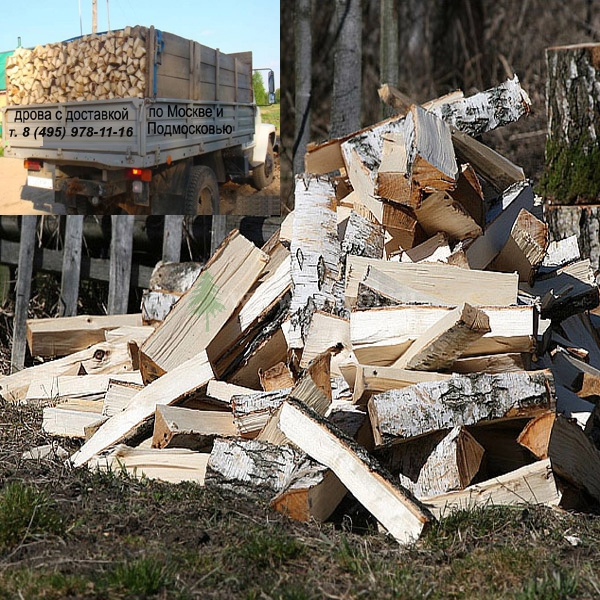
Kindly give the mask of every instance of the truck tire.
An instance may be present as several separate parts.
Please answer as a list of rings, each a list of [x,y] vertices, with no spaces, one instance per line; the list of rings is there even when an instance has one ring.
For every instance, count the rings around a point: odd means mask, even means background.
[[[254,169],[253,172],[253,185],[256,189],[260,190],[268,186],[273,182],[274,176],[274,165],[275,167],[273,144],[271,140],[269,140],[265,161],[261,166]]]
[[[219,214],[220,203],[219,200],[219,189],[217,179],[215,174],[211,168],[206,166],[193,166],[191,170],[184,200],[184,214],[189,215],[214,214]]]

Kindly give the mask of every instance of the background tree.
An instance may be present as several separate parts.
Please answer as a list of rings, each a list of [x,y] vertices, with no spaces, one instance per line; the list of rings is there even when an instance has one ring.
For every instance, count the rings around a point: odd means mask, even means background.
[[[335,43],[331,121],[331,137],[339,137],[360,128],[362,67],[362,27],[361,4],[360,0],[335,0]]]
[[[255,71],[252,76],[252,80],[254,95],[255,103],[258,105],[268,105],[268,95],[264,86],[264,81],[261,72]]]

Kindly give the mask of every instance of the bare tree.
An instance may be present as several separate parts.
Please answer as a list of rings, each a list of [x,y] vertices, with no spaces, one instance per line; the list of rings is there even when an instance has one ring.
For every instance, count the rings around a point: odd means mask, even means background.
[[[398,83],[399,69],[398,17],[397,0],[380,0],[380,83],[383,84],[387,83],[396,87]],[[383,111],[383,117],[391,116],[394,112],[384,104]]]
[[[296,10],[295,17],[295,68],[296,72],[295,93],[295,140],[293,150],[293,168],[294,174],[304,172],[304,157],[310,136],[310,111],[312,56],[311,49],[312,44],[311,21],[311,0],[296,0],[295,5]]]
[[[331,122],[331,137],[339,137],[345,135],[360,128],[361,101],[362,23],[361,4],[360,0],[336,0],[335,31],[334,75],[332,101]]]

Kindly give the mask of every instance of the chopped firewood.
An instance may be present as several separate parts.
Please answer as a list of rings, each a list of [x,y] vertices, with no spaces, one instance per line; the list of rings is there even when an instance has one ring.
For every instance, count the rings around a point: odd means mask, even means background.
[[[30,384],[25,398],[26,402],[47,402],[51,401],[56,403],[74,399],[103,400],[108,390],[110,381],[118,381],[142,384],[140,371],[131,371],[133,372],[111,375],[105,374],[99,375],[65,376],[38,378]]]
[[[286,388],[271,391],[255,392],[251,394],[233,396],[231,401],[232,405],[234,421],[238,435],[248,438],[254,438],[263,428],[266,424],[270,416],[283,402],[289,395],[293,388]]]
[[[476,172],[471,163],[461,164],[455,189],[448,192],[462,207],[480,227],[484,227],[485,223],[485,216],[484,197],[481,185]]]
[[[448,303],[454,306],[464,302],[479,306],[509,305],[517,303],[518,283],[518,275],[483,271],[470,271],[449,265],[433,263],[421,263],[415,264],[369,259],[356,256],[348,256],[346,284],[346,304],[351,307],[356,304],[359,283],[363,280],[367,267],[373,266],[396,280],[399,286],[404,284],[438,299],[440,304]]]
[[[533,285],[529,286],[524,283],[520,286],[522,290],[533,296],[541,297],[541,314],[542,318],[560,322],[564,321],[569,317],[597,307],[600,303],[600,298],[594,274],[588,258],[565,266],[558,269],[550,276],[536,279]]]
[[[395,448],[395,466],[398,470],[401,484],[419,498],[433,496],[455,490],[461,490],[468,486],[478,472],[483,456],[484,450],[467,430],[457,425],[430,449],[426,444],[422,443],[422,438],[411,443],[401,444]]]
[[[156,408],[152,444],[153,448],[187,448],[198,451],[210,451],[215,437],[233,437],[237,435],[237,431],[232,414],[227,412],[195,410],[160,404]]]
[[[126,382],[116,380],[111,377],[106,393],[104,397],[102,412],[103,415],[109,417],[125,409],[136,394],[143,388],[142,384]]]
[[[217,486],[250,497],[266,500],[270,500],[285,488],[298,468],[308,466],[311,462],[305,454],[288,445],[274,445],[267,442],[231,438],[233,439],[216,439],[208,461],[206,480],[206,486]]]
[[[385,236],[383,227],[378,223],[370,220],[352,210],[347,220],[339,230],[339,237],[341,241],[341,250],[343,255],[351,254],[366,257],[379,259],[383,258]]]
[[[112,342],[117,340],[120,338],[125,338],[129,341],[132,341],[140,345],[156,330],[153,326],[146,325],[144,326],[123,326],[113,329],[105,331],[105,340],[108,342]]]
[[[547,371],[494,374],[456,375],[445,381],[420,383],[404,389],[387,391],[371,397],[368,406],[376,444],[380,446],[387,442],[398,443],[403,439],[459,425],[471,425],[491,419],[512,418],[536,415],[555,406],[552,378]]]
[[[117,413],[107,421],[89,441],[77,452],[70,458],[75,466],[80,466],[87,463],[94,455],[119,442],[132,431],[142,423],[153,416],[157,404],[172,404],[186,395],[206,385],[213,376],[213,372],[205,352],[201,352],[151,383],[138,393],[124,411]]]
[[[600,453],[588,436],[574,423],[560,414],[546,413],[529,422],[524,429],[518,441],[540,459],[545,459],[549,458],[553,469],[556,473],[577,487],[585,489],[595,500],[600,500]]]
[[[296,179],[295,213],[291,247],[293,292],[290,310],[292,327],[287,340],[291,348],[301,348],[309,328],[312,315],[315,309],[337,312],[343,307],[343,302],[337,281],[341,256],[341,247],[338,236],[336,215],[334,210],[335,204],[335,193],[330,183],[312,179],[305,181],[300,177]]]
[[[561,498],[549,459],[525,466],[501,476],[470,486],[460,491],[455,491],[427,498],[421,500],[437,518],[443,518],[459,510],[472,510],[478,507],[528,505],[544,504],[550,506],[558,506]]]
[[[600,395],[600,370],[573,356],[562,347],[557,347],[552,354],[552,370],[556,383],[561,385],[577,393],[577,395],[583,398],[598,396]]]
[[[121,341],[112,343],[102,342],[63,358],[40,364],[20,371],[8,376],[0,377],[0,393],[5,400],[18,402],[24,399],[31,382],[44,378],[66,375],[114,373],[132,372],[133,368],[127,344]]]
[[[33,356],[53,357],[69,355],[104,341],[106,331],[124,326],[142,326],[142,314],[127,314],[123,315],[94,316],[82,315],[71,317],[36,319],[27,319],[27,341],[30,352]]]
[[[436,371],[442,371],[448,368],[473,342],[491,331],[487,314],[468,304],[463,304],[447,313],[413,342],[406,352],[394,363],[394,367],[413,370]]]
[[[294,378],[288,366],[284,362],[280,362],[272,367],[264,371],[260,369],[258,373],[261,385],[264,391],[280,390],[286,388],[290,388],[294,386],[295,382]]]
[[[148,290],[143,293],[141,308],[142,310],[142,318],[144,323],[153,324],[158,324],[165,320],[167,316],[175,304],[181,298],[182,294],[171,292],[167,292],[160,290]]]
[[[479,372],[494,373],[529,370],[531,366],[531,355],[524,353],[506,353],[499,354],[469,357],[463,357],[456,360],[449,369],[454,373],[462,373],[462,374]]]
[[[43,417],[42,430],[49,435],[74,438],[86,438],[85,428],[97,422],[101,419],[102,402],[95,401],[96,406],[85,406],[79,403],[74,405],[68,402],[56,407],[46,407],[43,411]]]
[[[393,367],[379,367],[349,363],[343,370],[344,375],[353,389],[353,401],[358,402],[365,393],[372,394],[394,389],[399,389],[427,381],[438,381],[450,378],[450,374],[422,371],[416,371]]]
[[[453,128],[452,139],[457,157],[463,162],[469,163],[481,177],[493,186],[498,193],[502,192],[513,184],[526,179],[522,168],[515,165],[509,160],[495,151],[466,133]]]
[[[328,519],[347,493],[347,489],[330,469],[321,465],[311,464],[303,468],[299,468],[293,473],[290,483],[278,494],[270,502],[271,507],[293,519],[300,521],[307,522],[313,519],[319,523]]]
[[[401,262],[413,262],[413,263],[426,261],[429,262],[447,262],[448,257],[452,254],[448,241],[448,235],[444,232],[440,231],[424,242],[414,247],[403,252],[401,256]]]
[[[399,543],[409,543],[417,539],[431,518],[428,512],[399,486],[393,483],[391,479],[365,450],[321,419],[318,414],[291,400],[287,400],[281,407],[279,426],[284,434],[295,444],[315,460],[329,467],[347,488],[373,515]]]
[[[502,249],[490,266],[494,270],[508,272],[518,271],[520,280],[531,284],[534,275],[541,264],[545,255],[548,244],[548,226],[526,210],[522,209],[519,213],[513,225],[508,238]]]
[[[318,311],[314,313],[305,342],[300,365],[302,368],[306,368],[311,361],[319,355],[330,350],[338,354],[344,350],[346,355],[350,349],[350,329],[349,320]],[[337,368],[337,361],[332,356],[332,373],[336,374],[341,374]]]
[[[591,433],[594,423],[595,404],[592,403],[574,393],[567,388],[557,384],[555,387],[556,393],[556,412],[563,415],[568,418],[574,420],[587,434]]]
[[[560,240],[551,241],[548,245],[542,265],[541,270],[545,272],[555,270],[566,265],[580,260],[581,256],[576,234]]]
[[[148,448],[132,448],[123,444],[120,444],[106,453],[93,458],[88,464],[90,469],[118,473],[124,471],[131,476],[141,478],[154,479],[175,484],[186,481],[204,485],[207,466],[210,455],[185,448],[152,449]]]
[[[207,264],[193,286],[175,306],[161,326],[146,340],[141,349],[141,369],[144,380],[148,382],[182,364],[189,359],[206,349],[215,338],[260,275],[268,261],[268,256],[260,250],[235,230],[226,238]]]
[[[231,400],[233,396],[242,394],[253,393],[255,390],[245,387],[236,385],[222,381],[211,379],[208,383],[206,393],[207,397],[217,405],[230,408],[231,404]]]
[[[400,306],[352,312],[350,320],[350,335],[353,352],[361,364],[389,366],[394,363],[409,346],[416,339],[443,317],[452,308],[432,306]],[[535,309],[530,306],[515,306],[513,307],[479,307],[488,315],[491,331],[464,350],[464,356],[472,356],[513,352],[532,352],[534,347],[534,329]]]
[[[415,214],[420,225],[428,235],[433,235],[437,232],[445,232],[451,241],[456,241],[475,238],[482,235],[482,228],[465,209],[462,205],[446,192],[439,191],[427,196],[415,210]]]
[[[535,214],[534,205],[534,195],[531,186],[526,182],[520,182],[506,189],[498,205],[500,212],[486,227],[484,235],[478,237],[469,247],[466,252],[470,266],[474,269],[484,269],[493,261],[503,248],[509,236],[514,223],[523,208]]]

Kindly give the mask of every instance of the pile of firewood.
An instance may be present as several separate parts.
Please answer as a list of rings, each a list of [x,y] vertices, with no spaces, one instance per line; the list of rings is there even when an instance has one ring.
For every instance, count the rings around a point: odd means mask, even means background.
[[[147,28],[137,26],[98,35],[87,35],[70,41],[54,43],[29,49],[19,48],[7,59],[7,103],[19,105],[132,97],[142,98],[146,89],[146,44]]]
[[[410,110],[351,136],[311,148],[306,160],[310,173],[296,179],[295,211],[285,220],[279,233],[260,250],[235,231],[229,235],[192,283],[195,266],[159,265],[142,311],[153,326],[142,325],[141,317],[30,321],[29,338],[32,354],[72,354],[0,379],[0,391],[5,398],[44,402],[44,428],[49,435],[76,435],[87,440],[69,460],[76,466],[128,471],[169,481],[192,480],[269,501],[273,507],[298,519],[327,519],[349,491],[401,544],[416,539],[430,522],[456,509],[481,505],[537,503],[581,508],[583,501],[600,501],[600,453],[597,448],[596,407],[600,391],[600,350],[592,310],[600,300],[588,260],[581,260],[575,238],[549,243],[540,205],[521,169],[472,137],[521,117],[528,109],[528,100],[516,80],[466,99],[456,94]],[[56,446],[31,450],[27,456],[53,456]]]

